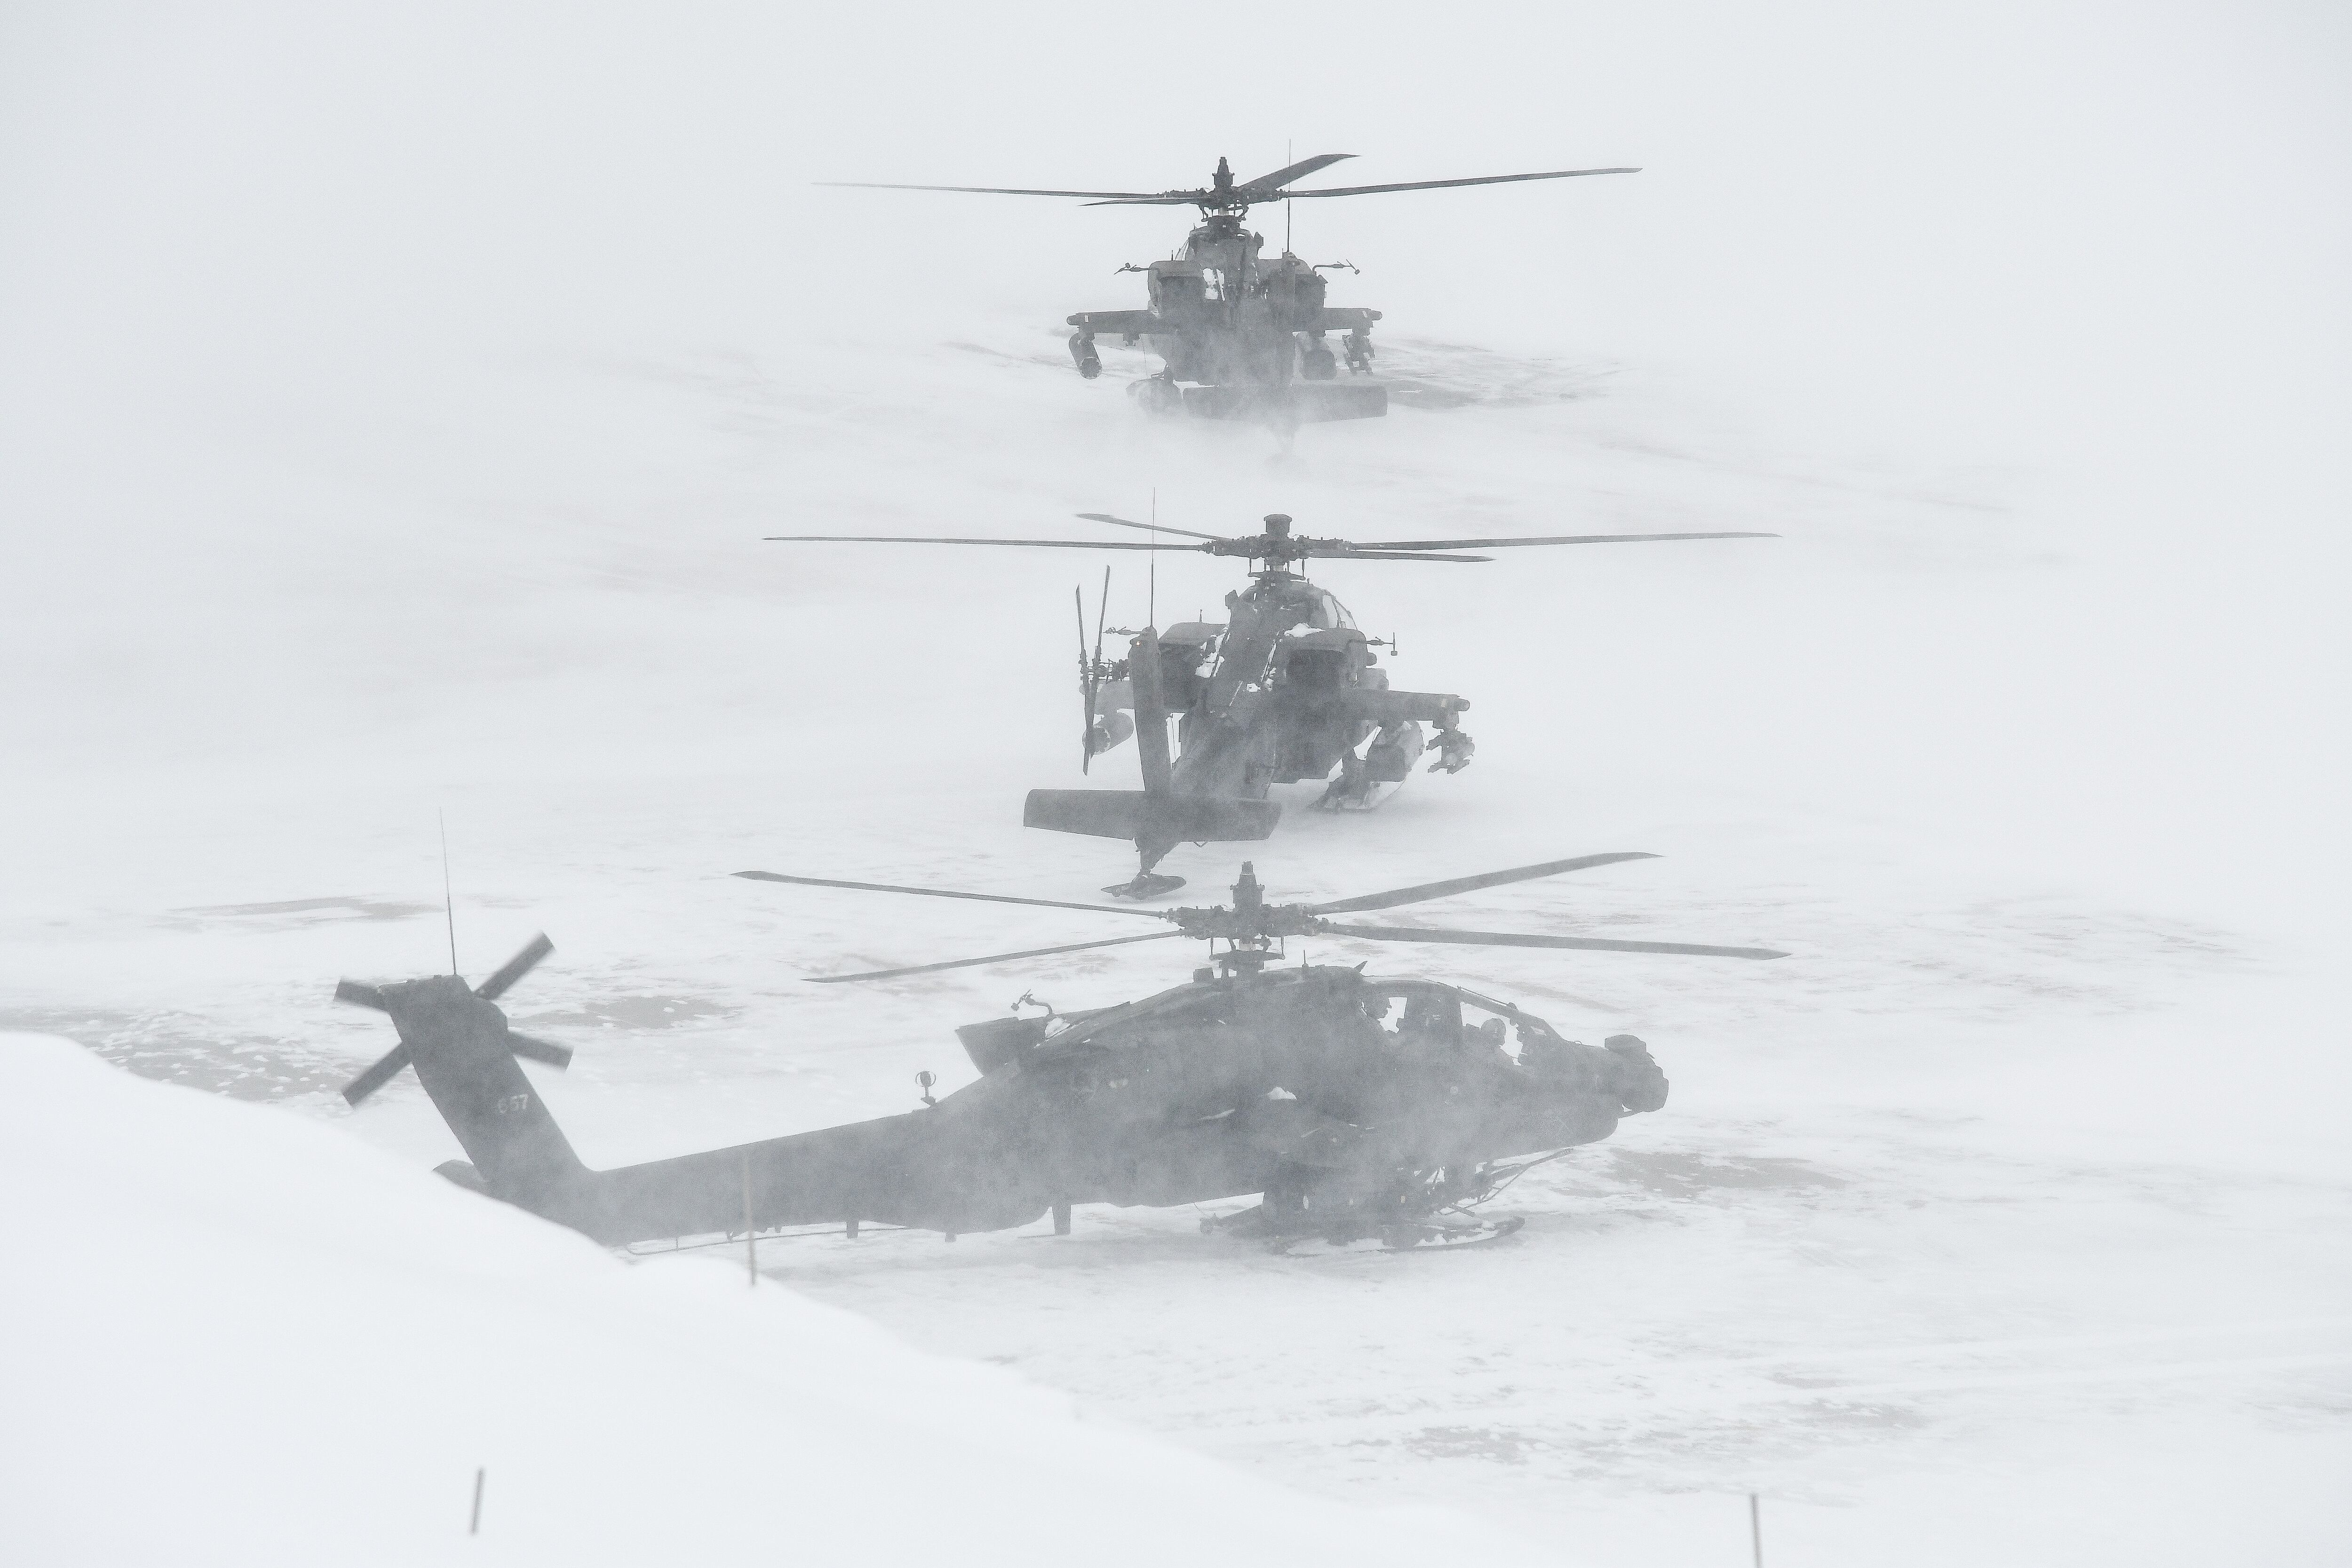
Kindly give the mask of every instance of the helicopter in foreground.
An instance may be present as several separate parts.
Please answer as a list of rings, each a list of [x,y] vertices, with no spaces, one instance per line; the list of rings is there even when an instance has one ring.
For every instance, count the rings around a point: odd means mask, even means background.
[[[1281,965],[1286,936],[1772,959],[1769,949],[1362,925],[1328,919],[1649,857],[1609,852],[1310,905],[1272,905],[1246,863],[1225,906],[1162,911],[753,872],[759,881],[1068,909],[1162,921],[1169,931],[819,979],[819,983],[865,982],[1181,936],[1209,942],[1211,960],[1184,984],[1123,1005],[988,1020],[956,1031],[980,1079],[936,1100],[926,1072],[920,1110],[607,1171],[584,1166],[519,1065],[519,1056],[564,1067],[570,1051],[513,1032],[495,1002],[552,948],[542,936],[477,988],[454,974],[383,985],[342,981],[335,999],[387,1012],[400,1042],[343,1091],[353,1107],[410,1065],[467,1156],[438,1167],[445,1177],[614,1245],[793,1226],[876,1223],[960,1234],[1019,1227],[1050,1214],[1066,1235],[1073,1204],[1167,1206],[1262,1194],[1256,1206],[1204,1226],[1289,1247],[1376,1238],[1397,1248],[1467,1245],[1517,1228],[1466,1213],[1543,1157],[1609,1136],[1622,1115],[1659,1109],[1668,1083],[1640,1039],[1617,1035],[1600,1048],[1575,1042],[1514,1005],[1435,980],[1370,978],[1360,966]]]
[[[1376,310],[1327,306],[1327,270],[1358,271],[1351,263],[1307,263],[1286,247],[1277,259],[1263,258],[1264,237],[1244,228],[1242,221],[1255,204],[1634,173],[1635,168],[1597,168],[1306,190],[1289,190],[1291,183],[1354,155],[1324,153],[1250,180],[1236,182],[1223,157],[1206,187],[1144,193],[819,181],[830,187],[1077,197],[1090,205],[1193,205],[1202,216],[1178,256],[1118,270],[1146,274],[1149,304],[1143,310],[1080,311],[1069,316],[1069,351],[1079,374],[1091,381],[1101,374],[1097,335],[1114,335],[1127,347],[1147,338],[1164,365],[1160,374],[1131,384],[1129,390],[1148,411],[1223,418],[1265,418],[1279,425],[1383,416],[1388,406],[1387,388],[1368,381],[1374,353],[1370,329],[1383,314]],[[1339,381],[1339,360],[1328,340],[1341,331],[1340,349],[1351,379]]]
[[[1133,841],[1141,862],[1134,879],[1103,890],[1120,898],[1157,897],[1184,885],[1154,868],[1178,843],[1259,841],[1272,835],[1281,806],[1267,798],[1271,784],[1330,780],[1319,805],[1329,809],[1369,809],[1382,788],[1402,783],[1433,743],[1430,772],[1459,773],[1476,749],[1459,720],[1471,704],[1458,695],[1393,690],[1377,662],[1376,645],[1333,595],[1295,570],[1306,559],[1479,563],[1494,559],[1465,549],[1775,537],[1745,531],[1495,538],[1370,542],[1297,535],[1287,514],[1268,514],[1255,536],[1228,537],[1087,512],[1089,521],[1191,538],[1198,543],[854,536],[772,536],[770,542],[917,543],[1205,553],[1250,563],[1251,585],[1226,595],[1226,622],[1188,622],[1134,633],[1125,660],[1103,658],[1104,616],[1098,614],[1090,652],[1082,600],[1079,605],[1079,679],[1086,716],[1081,766],[1133,735],[1142,776],[1140,791],[1033,789],[1024,805],[1024,826]],[[1166,721],[1178,720],[1172,754]]]

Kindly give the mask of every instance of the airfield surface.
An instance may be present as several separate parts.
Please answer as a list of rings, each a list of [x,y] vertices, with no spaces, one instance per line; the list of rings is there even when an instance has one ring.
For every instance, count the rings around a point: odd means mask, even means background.
[[[199,541],[158,517],[44,541],[51,563],[108,574],[114,600],[29,628],[74,668],[83,700],[43,711],[18,809],[35,822],[5,893],[6,1026],[63,1034],[134,1072],[311,1119],[425,1173],[457,1151],[410,1076],[352,1115],[333,1090],[389,1044],[380,1016],[328,1004],[333,980],[428,973],[447,962],[436,816],[446,813],[461,964],[479,974],[542,928],[558,951],[507,1003],[518,1026],[579,1048],[569,1075],[532,1072],[582,1154],[608,1165],[910,1108],[917,1069],[970,1078],[950,1032],[1030,991],[1068,1008],[1138,996],[1183,977],[1188,952],[1094,953],[856,987],[809,986],[810,975],[1119,933],[1092,917],[746,883],[745,868],[1085,900],[1129,868],[1120,846],[1022,831],[1024,789],[1079,784],[1066,594],[1088,556],[761,544],[763,531],[1090,534],[1071,511],[1143,512],[1222,532],[1275,508],[1349,538],[1757,527],[1780,540],[1525,552],[1493,566],[1339,565],[1319,575],[1376,635],[1402,634],[1396,681],[1469,696],[1478,762],[1460,778],[1418,777],[1370,816],[1321,816],[1300,785],[1270,842],[1177,851],[1188,901],[1215,901],[1244,853],[1276,900],[1325,898],[1601,849],[1666,857],[1428,905],[1422,923],[1777,946],[1778,963],[1307,943],[1312,958],[1447,976],[1518,1001],[1575,1037],[1641,1033],[1675,1081],[1668,1108],[1528,1178],[1495,1205],[1528,1222],[1507,1243],[1456,1256],[1286,1258],[1199,1234],[1196,1212],[1080,1209],[1074,1235],[813,1237],[764,1250],[766,1279],[871,1319],[918,1348],[1012,1368],[1083,1411],[1328,1498],[1465,1510],[1574,1563],[1738,1562],[1753,1491],[1782,1562],[2330,1562],[2347,1538],[2320,1500],[2352,1454],[2352,1217],[2311,940],[2230,874],[2282,821],[2193,846],[2178,830],[2226,763],[2179,758],[2168,705],[2232,677],[2149,629],[2229,580],[2135,552],[2063,477],[1781,444],[1661,375],[1402,341],[1384,367],[1434,394],[1376,424],[1307,429],[1286,456],[1259,430],[1152,422],[1059,370],[1055,340],[1008,323],[985,343],[904,350],[851,394],[817,395],[752,353],[485,368],[463,401],[387,407],[382,426],[305,431],[306,466],[275,463],[276,427],[181,450],[209,521]],[[1168,556],[1155,584],[1120,557],[1112,621],[1214,615],[1233,566]],[[493,405],[531,409],[532,445],[462,458]],[[1130,784],[1132,746],[1097,763],[1092,783]]]

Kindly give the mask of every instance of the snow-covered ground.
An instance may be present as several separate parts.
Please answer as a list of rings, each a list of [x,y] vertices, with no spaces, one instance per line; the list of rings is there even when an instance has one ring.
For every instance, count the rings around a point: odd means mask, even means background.
[[[303,1121],[136,1081],[57,1038],[0,1036],[0,1173],[12,1191],[71,1195],[13,1214],[9,1239],[41,1278],[14,1295],[6,1453],[9,1560],[23,1563],[626,1563],[782,1552],[803,1562],[1082,1563],[1118,1540],[1122,1561],[1291,1563],[1335,1550],[1356,1561],[1407,1564],[1463,1549],[1532,1563],[1535,1551],[1429,1510],[1351,1510],[1313,1502],[1136,1434],[1080,1418],[1068,1400],[989,1368],[919,1354],[871,1325],[785,1290],[747,1291],[745,1274],[706,1256],[619,1268],[585,1239],[413,1177],[382,1154]]]
[[[1091,556],[761,544],[787,531],[1087,535],[1092,509],[1240,532],[1266,510],[1352,538],[1759,527],[1780,540],[1519,552],[1492,567],[1339,563],[1319,575],[1376,635],[1401,634],[1397,682],[1470,697],[1478,762],[1354,817],[1291,811],[1253,858],[1275,898],[1336,895],[1600,849],[1666,857],[1427,906],[1428,922],[1771,944],[1777,964],[1475,951],[1333,954],[1463,979],[1584,1035],[1642,1033],[1675,1082],[1671,1105],[1513,1190],[1514,1240],[1461,1257],[1278,1259],[1199,1236],[1193,1213],[1081,1211],[1075,1236],[818,1237],[772,1247],[768,1277],[935,1352],[1007,1364],[1103,1424],[1139,1427],[1307,1493],[1468,1511],[1568,1563],[1737,1563],[1758,1491],[1775,1563],[2334,1563],[2352,1546],[2352,1278],[2340,1019],[2342,701],[2345,111],[2321,93],[2342,27],[2296,11],[2136,17],[2122,73],[2099,12],[1979,14],[1906,29],[1824,6],[1764,35],[1730,12],[1638,27],[1542,12],[1575,64],[1514,59],[1480,36],[1386,37],[1361,68],[1389,107],[1265,106],[1221,83],[1230,145],[1133,109],[1129,139],[1087,138],[1035,94],[1105,40],[988,39],[960,20],[881,65],[872,20],[783,37],[751,21],[245,18],[143,28],[18,17],[15,49],[8,271],[5,859],[0,1025],[66,1036],[143,1075],[274,1107],[273,1166],[357,1139],[415,1174],[333,1155],[358,1219],[289,1218],[268,1265],[333,1311],[340,1270],[422,1291],[443,1222],[457,1281],[428,1281],[449,1323],[626,1295],[629,1269],[434,1185],[452,1143],[409,1078],[352,1116],[332,1091],[388,1043],[381,1017],[328,1005],[334,977],[424,974],[446,963],[436,816],[446,816],[462,963],[479,974],[541,928],[558,951],[509,1001],[519,1026],[580,1047],[569,1075],[534,1074],[585,1157],[613,1163],[905,1108],[918,1068],[969,1076],[950,1032],[1031,990],[1069,1008],[1180,979],[1184,959],[1149,948],[835,989],[807,975],[1107,935],[1092,918],[743,883],[743,868],[1082,898],[1129,868],[1118,846],[1021,830],[1022,791],[1078,782],[1066,595]],[[1249,429],[1156,425],[1068,370],[1055,321],[1130,295],[1108,267],[1165,248],[1182,219],[798,190],[810,176],[1171,184],[1219,151],[1271,168],[1292,131],[1381,156],[1380,178],[1622,160],[1649,171],[1551,193],[1300,216],[1368,270],[1333,296],[1386,308],[1384,371],[1410,386],[1389,420],[1307,429],[1286,457]],[[152,1217],[103,1213],[142,1189],[36,1164],[6,1187],[23,1251],[14,1353],[170,1380],[194,1353],[178,1302],[222,1302],[242,1252]],[[107,1107],[201,1163],[194,1116],[55,1072],[10,1108],[142,1170]],[[363,1400],[336,1406],[310,1352],[243,1339],[254,1409],[376,1452]],[[72,1259],[146,1259],[147,1296],[75,1330]],[[583,1351],[576,1375],[619,1420],[671,1351]],[[646,1336],[792,1337],[678,1286]],[[1237,574],[1181,559],[1160,571],[1162,617],[1215,605]],[[350,1340],[422,1376],[446,1335],[398,1341],[354,1306]],[[20,1504],[47,1529],[121,1479],[80,1472]],[[146,1436],[237,1455],[180,1403]],[[1240,857],[1188,846],[1167,867],[1213,890]],[[444,1432],[409,1462],[470,1473],[472,1448]],[[1144,574],[1118,561],[1112,618],[1143,616]]]

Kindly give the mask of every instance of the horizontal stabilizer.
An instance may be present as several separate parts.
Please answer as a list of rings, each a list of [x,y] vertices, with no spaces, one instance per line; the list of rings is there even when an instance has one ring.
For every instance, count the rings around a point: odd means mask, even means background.
[[[509,1031],[507,1043],[515,1055],[541,1062],[561,1068],[567,1068],[574,1057],[570,1047],[540,1039],[516,1032]]]
[[[381,1011],[386,1010],[386,1004],[379,989],[372,985],[345,979],[339,982],[333,994],[336,1002],[366,1006]]]
[[[1029,793],[1024,808],[1024,826],[1127,840],[1156,838],[1175,842],[1194,841],[1235,842],[1269,838],[1280,816],[1280,806],[1273,802],[1176,795],[1157,795],[1142,791],[1038,789]]]

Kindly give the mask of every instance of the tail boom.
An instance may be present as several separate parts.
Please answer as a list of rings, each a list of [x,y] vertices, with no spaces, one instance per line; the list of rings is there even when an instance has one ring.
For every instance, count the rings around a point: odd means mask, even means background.
[[[504,1014],[446,975],[380,988],[408,1058],[470,1163],[447,1163],[441,1172],[457,1183],[611,1244],[742,1229],[747,1217],[758,1227],[856,1220],[972,1233],[1030,1223],[1045,1212],[1050,1199],[1005,1175],[992,1149],[960,1135],[964,1117],[940,1108],[610,1170],[590,1170],[580,1160],[517,1061]]]

